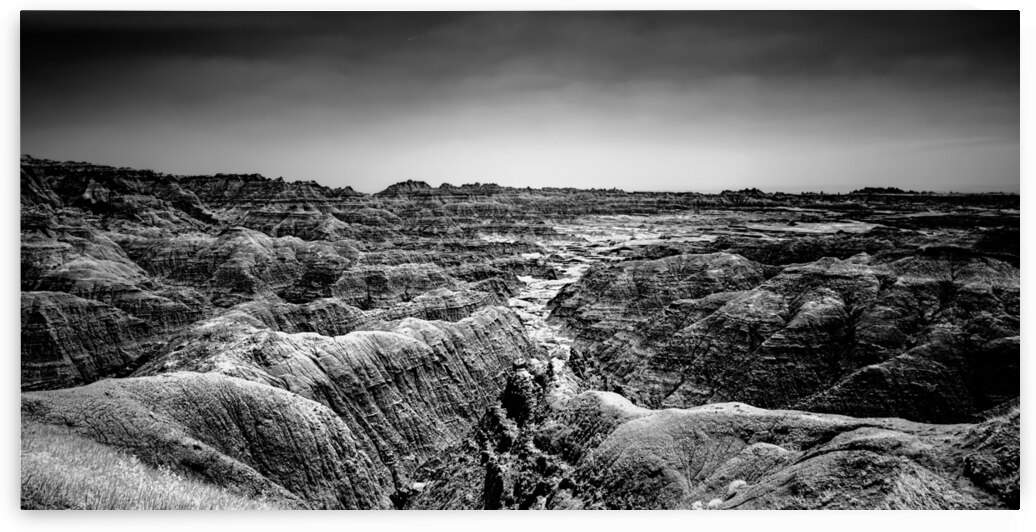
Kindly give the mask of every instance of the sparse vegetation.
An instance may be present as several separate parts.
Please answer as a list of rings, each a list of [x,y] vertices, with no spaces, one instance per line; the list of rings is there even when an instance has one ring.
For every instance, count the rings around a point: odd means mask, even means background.
[[[722,504],[722,500],[718,498],[714,498],[706,503],[700,500],[694,502],[691,507],[692,510],[714,510],[718,509]]]
[[[939,482],[934,482],[916,475],[903,474],[896,478],[892,486],[891,492],[879,508],[889,510],[934,510],[957,509],[977,509],[981,506],[973,499],[950,489],[946,481],[939,479]]]
[[[160,510],[255,510],[280,508],[269,501],[248,499],[220,488],[182,477],[166,469],[157,469],[142,463],[134,456],[122,453],[88,439],[59,428],[33,423],[23,423],[21,447],[21,509]]]

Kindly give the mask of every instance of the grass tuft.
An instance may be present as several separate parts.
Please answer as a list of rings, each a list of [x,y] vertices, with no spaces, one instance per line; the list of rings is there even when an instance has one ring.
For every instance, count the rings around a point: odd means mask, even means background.
[[[933,475],[927,475],[927,478],[913,474],[903,473],[896,478],[886,499],[878,508],[889,510],[935,510],[958,509],[978,509],[979,505],[975,500],[954,490],[948,482]]]
[[[280,509],[269,501],[251,499],[234,494],[224,489],[180,476],[167,469],[150,467],[132,455],[123,453],[57,427],[23,422],[21,449],[21,509],[139,510],[247,510]]]

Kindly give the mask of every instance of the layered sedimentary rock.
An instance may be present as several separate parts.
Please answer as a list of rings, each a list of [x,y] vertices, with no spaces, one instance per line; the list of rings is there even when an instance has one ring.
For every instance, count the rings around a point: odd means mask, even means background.
[[[905,508],[976,508],[994,504],[1009,505],[959,473],[968,455],[966,427],[921,425],[890,419],[860,419],[809,414],[795,411],[767,411],[736,403],[712,404],[691,409],[650,412],[633,408],[618,397],[596,396],[575,401],[580,417],[595,419],[580,402],[590,402],[589,411],[622,422],[574,468],[572,497],[584,505],[612,508],[695,508],[704,505],[722,509],[794,508],[798,509]]]
[[[344,272],[330,289],[331,295],[365,308],[379,307],[399,301],[409,301],[417,295],[435,289],[456,286],[459,281],[436,264],[402,264],[398,266],[380,265],[376,267],[364,267]]]
[[[252,296],[266,294],[291,285],[301,270],[298,254],[305,249],[314,255],[318,251],[306,249],[314,246],[293,238],[274,238],[262,233],[239,227],[223,230],[218,236],[192,235],[126,242],[130,256],[135,258],[148,273],[180,283],[204,287],[218,299],[234,300]],[[324,242],[323,247],[326,254],[336,255],[334,248]]]
[[[326,298],[303,304],[294,304],[278,300],[259,300],[246,303],[233,307],[231,311],[240,311],[258,320],[266,328],[287,333],[298,333],[311,332],[326,336],[336,336],[343,335],[371,324],[375,319],[360,309],[335,298]]]
[[[387,470],[366,454],[347,425],[329,408],[276,388],[218,374],[177,373],[152,377],[104,380],[85,387],[23,394],[22,415],[24,420],[66,427],[103,444],[135,454],[150,465],[171,467],[179,473],[224,487],[248,497],[270,498],[296,507],[363,509],[389,507],[392,480]]]
[[[145,322],[109,305],[58,292],[23,292],[21,296],[21,373],[22,389],[40,389],[65,387],[88,383],[105,376],[114,374],[141,356],[142,341],[150,336],[150,330]]]
[[[543,217],[571,217],[597,214],[620,215],[649,215],[698,209],[757,210],[761,208],[811,208],[869,216],[872,205],[889,206],[900,212],[924,213],[931,207],[952,208],[961,206],[1008,209],[1018,209],[1017,195],[854,194],[844,195],[766,193],[758,190],[725,191],[721,194],[679,193],[628,193],[620,190],[555,188],[536,189],[503,187],[491,184],[442,185],[436,189],[416,180],[395,184],[372,198],[356,192],[349,187],[332,189],[310,181],[289,182],[282,179],[269,179],[256,174],[218,174],[214,176],[174,176],[143,170],[110,167],[86,163],[50,161],[23,156],[23,198],[30,203],[79,204],[89,208],[106,204],[112,198],[150,195],[164,200],[169,207],[196,219],[188,213],[205,206],[211,211],[224,210],[240,216],[254,209],[276,206],[285,212],[299,204],[321,212],[354,211],[369,207],[383,209],[408,218],[421,210],[445,206],[458,215],[484,218],[537,221]],[[930,216],[907,218],[906,224],[928,224]],[[990,221],[978,214],[976,220]]]
[[[894,260],[861,254],[842,260],[830,258],[780,268],[778,273],[761,283],[766,267],[714,266],[691,254],[644,262],[628,262],[590,274],[566,289],[552,302],[554,319],[565,323],[576,335],[574,365],[589,385],[617,391],[646,406],[690,406],[715,402],[740,401],[767,408],[796,408],[861,416],[895,416],[927,422],[959,422],[1017,395],[1018,269],[1010,263],[960,248],[928,247]],[[675,277],[661,266],[684,257],[696,257],[688,272]],[[711,276],[726,280],[745,279],[753,287],[710,284]],[[656,269],[638,288],[636,279],[647,263]],[[681,290],[680,277],[693,280],[694,291]]]
[[[636,406],[617,394],[593,391],[570,396],[544,409],[540,377],[528,375],[531,384],[508,386],[516,391],[480,427],[473,442],[424,465],[407,500],[408,507],[427,509],[525,508],[556,509],[965,509],[996,507],[1016,508],[1019,440],[1017,407],[977,425],[928,425],[887,418],[858,418],[784,410],[765,410],[738,403],[719,403],[687,409],[653,410]]]
[[[377,319],[391,320],[411,317],[428,320],[458,321],[468,317],[484,307],[502,305],[506,303],[506,297],[510,294],[503,282],[485,282],[473,284],[472,288],[455,291],[443,288],[431,290],[407,302],[395,305],[383,310],[371,311],[370,315]]]
[[[246,313],[245,307],[202,323],[169,343],[170,347],[136,372],[139,376],[175,371],[216,372],[278,387],[328,406],[351,428],[361,446],[372,458],[391,470],[398,480],[407,478],[416,465],[449,445],[457,443],[496,398],[513,363],[534,356],[536,351],[514,313],[506,308],[487,307],[458,322],[427,321],[411,318],[369,326],[380,330],[355,331],[345,335],[331,337],[313,333],[289,333],[267,329],[261,320]]]
[[[22,386],[24,393],[23,414],[29,421],[68,426],[81,435],[250,497],[313,508],[848,508],[1015,507],[1018,499],[1019,237],[1018,196],[895,194],[872,190],[850,195],[772,194],[752,189],[711,194],[515,188],[479,183],[459,186],[404,182],[375,195],[253,175],[172,176],[149,171],[23,158],[21,181]]]
[[[104,376],[115,374],[149,352],[153,344],[205,314],[207,302],[203,294],[191,286],[170,286],[157,281],[135,263],[107,233],[71,216],[58,216],[22,233],[21,248],[23,389],[35,389],[83,384]]]
[[[674,300],[704,296],[712,293],[746,289],[761,283],[766,275],[762,266],[737,255],[725,253],[702,255],[680,255],[649,261],[630,261],[614,267],[596,267],[587,272],[578,283],[566,286],[551,303],[553,319],[565,320],[584,338],[591,342],[606,339],[617,331],[636,328],[646,323],[648,317]]]

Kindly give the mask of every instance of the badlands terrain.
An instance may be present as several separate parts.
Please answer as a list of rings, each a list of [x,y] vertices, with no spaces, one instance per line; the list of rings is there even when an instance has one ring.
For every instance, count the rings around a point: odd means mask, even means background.
[[[21,332],[22,508],[138,507],[133,490],[148,485],[149,501],[201,508],[197,501],[172,504],[186,493],[218,493],[218,507],[340,509],[805,509],[1016,508],[1019,503],[1019,198],[1015,195],[917,194],[891,189],[864,189],[852,194],[772,194],[753,189],[715,194],[505,188],[490,184],[434,187],[408,180],[375,194],[253,175],[179,176],[23,156],[21,164]],[[99,470],[83,456],[104,457],[107,492],[96,493]]]

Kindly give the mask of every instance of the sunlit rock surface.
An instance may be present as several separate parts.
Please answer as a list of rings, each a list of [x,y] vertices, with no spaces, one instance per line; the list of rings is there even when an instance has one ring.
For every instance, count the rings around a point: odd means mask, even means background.
[[[753,189],[715,194],[512,188],[483,183],[433,187],[421,181],[402,182],[376,194],[257,175],[181,176],[24,156],[21,171],[21,376],[23,420],[62,427],[158,466],[243,494],[299,508],[1017,508],[1019,483],[1020,244],[1018,195],[892,194],[873,189],[850,195],[768,193]]]
[[[563,290],[551,303],[552,319],[560,322],[575,336],[576,369],[591,387],[617,391],[646,406],[691,406],[715,402],[738,401],[769,408],[795,408],[860,416],[893,416],[928,422],[962,422],[1017,395],[1019,269],[1009,262],[961,247],[922,247],[904,257],[860,254],[845,259],[827,258],[775,268],[755,263],[753,269],[734,262],[718,265],[700,255],[677,255],[654,261],[628,261],[592,272]],[[661,266],[676,261],[688,264],[684,270]]]
[[[328,408],[277,388],[215,374],[179,373],[151,377],[104,380],[85,387],[23,394],[22,415],[26,420],[63,426],[106,445],[133,453],[152,465],[169,467],[183,474],[222,486],[244,495],[277,499],[302,508],[341,508],[358,509],[383,508],[390,505],[391,477],[387,470],[367,455],[348,426]]]
[[[408,501],[409,508],[432,509],[941,509],[1016,508],[1019,441],[1017,407],[977,425],[929,425],[892,418],[856,418],[788,410],[765,410],[738,403],[718,403],[687,409],[652,410],[634,405],[613,392],[584,392],[528,415],[515,404],[536,404],[536,400],[508,401],[479,427],[475,441],[424,465]]]
[[[271,330],[243,309],[206,321],[171,341],[170,347],[138,370],[135,375],[152,375],[178,371],[213,372],[254,381],[281,388],[329,407],[354,431],[362,449],[377,462],[392,471],[397,481],[407,478],[417,464],[464,438],[475,422],[494,403],[513,364],[533,356],[535,349],[514,313],[506,308],[488,307],[458,322],[428,321],[413,318],[367,325],[368,329],[337,336]]]

